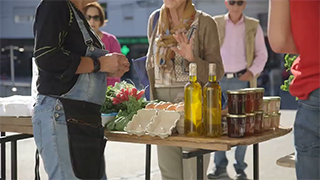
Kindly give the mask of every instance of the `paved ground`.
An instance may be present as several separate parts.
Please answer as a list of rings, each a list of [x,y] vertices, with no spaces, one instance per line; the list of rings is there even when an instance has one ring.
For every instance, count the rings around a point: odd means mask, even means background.
[[[112,180],[144,180],[145,149],[145,145],[122,143],[108,142],[106,153],[108,178]],[[260,178],[263,180],[295,180],[295,173],[294,169],[281,167],[276,165],[276,160],[281,157],[291,153],[294,151],[293,146],[293,136],[291,132],[289,135],[264,143],[260,144]],[[18,179],[23,180],[30,180],[34,179],[34,157],[35,147],[33,139],[19,141],[18,146]],[[159,180],[161,179],[159,170],[157,166],[156,147],[152,146],[152,180]],[[283,110],[282,115],[281,124],[284,126],[292,126],[295,115],[295,111],[289,111]],[[252,146],[250,146],[247,151],[246,160],[249,166],[246,170],[248,175],[252,180],[253,166],[252,168],[253,159]],[[234,177],[235,173],[234,172],[232,163],[234,162],[234,151],[233,149],[227,153],[229,163],[228,170],[230,177]],[[8,143],[7,150],[7,179],[10,179],[10,147]],[[41,163],[41,179],[46,180],[47,178]],[[214,166],[211,160],[210,169]]]

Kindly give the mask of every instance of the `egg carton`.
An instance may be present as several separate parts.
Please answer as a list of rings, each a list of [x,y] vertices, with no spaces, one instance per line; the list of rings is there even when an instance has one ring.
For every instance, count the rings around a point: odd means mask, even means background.
[[[141,136],[145,134],[146,132],[146,126],[152,121],[153,117],[157,114],[157,110],[151,109],[140,109],[142,110],[138,110],[137,114],[133,116],[132,122],[131,120],[124,129],[128,134],[132,135],[134,134],[138,136]]]
[[[157,136],[163,139],[164,139],[170,136],[175,128],[180,118],[180,114],[174,111],[159,111],[157,115],[153,117],[152,121],[147,125],[146,130],[150,136],[154,137]]]

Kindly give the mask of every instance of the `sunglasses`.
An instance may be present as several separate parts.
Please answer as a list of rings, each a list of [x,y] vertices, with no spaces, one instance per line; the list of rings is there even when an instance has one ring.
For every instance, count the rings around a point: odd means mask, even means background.
[[[89,22],[92,18],[94,21],[99,21],[100,20],[100,16],[98,15],[93,16],[87,15],[86,14],[86,18]]]
[[[237,4],[238,6],[242,6],[244,3],[244,1],[238,1],[230,0],[232,1],[228,1],[229,5],[233,6],[233,5]]]

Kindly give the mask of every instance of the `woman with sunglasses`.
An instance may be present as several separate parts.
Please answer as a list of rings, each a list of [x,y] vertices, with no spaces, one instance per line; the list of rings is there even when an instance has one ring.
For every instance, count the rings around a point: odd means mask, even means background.
[[[271,47],[275,52],[280,53],[298,54],[300,55],[294,62],[291,67],[291,71],[294,76],[289,88],[291,95],[299,98],[299,105],[294,124],[294,144],[296,152],[296,162],[295,166],[296,172],[296,176],[298,180],[316,180],[320,179],[320,15],[320,0],[269,0],[269,17],[268,34]]]
[[[49,180],[57,179],[61,180],[92,179],[106,179],[104,159],[104,151],[106,143],[104,136],[104,129],[101,123],[101,115],[100,110],[105,98],[106,88],[106,76],[112,76],[119,77],[129,70],[129,63],[125,56],[120,54],[110,54],[105,48],[99,37],[92,31],[81,10],[88,3],[96,0],[61,0],[57,1],[47,0],[42,0],[37,8],[34,23],[35,47],[34,56],[39,72],[39,76],[37,80],[37,87],[38,93],[33,110],[32,122],[33,126],[33,134],[37,149],[43,159],[43,163]]]
[[[184,100],[184,86],[189,80],[189,74],[188,69],[190,63],[197,63],[197,69],[198,81],[203,86],[208,80],[209,63],[216,63],[217,80],[221,79],[224,73],[224,70],[220,54],[219,36],[216,23],[211,16],[201,11],[196,10],[191,0],[163,0],[163,4],[161,8],[150,15],[149,19],[148,32],[149,46],[146,64],[146,68],[148,73],[150,88],[150,99],[156,99],[169,102],[176,102]],[[184,179],[186,180],[197,179],[196,171],[197,167],[195,158],[185,160],[182,157],[182,150],[190,150],[190,148],[173,147],[163,146],[157,146],[158,158],[159,166],[163,180],[180,180]],[[204,171],[206,171],[209,163],[210,155],[208,154],[204,156]]]
[[[108,20],[105,19],[105,13],[103,9],[99,3],[98,2],[94,2],[86,5],[83,10],[86,18],[89,23],[95,32],[100,38],[101,40],[104,44],[107,50],[111,53],[121,53],[121,48],[119,43],[116,37],[113,35],[109,33],[100,30],[101,27],[105,25],[105,24]],[[116,84],[114,83],[116,82],[120,82],[120,78],[111,77],[107,77],[107,86]]]

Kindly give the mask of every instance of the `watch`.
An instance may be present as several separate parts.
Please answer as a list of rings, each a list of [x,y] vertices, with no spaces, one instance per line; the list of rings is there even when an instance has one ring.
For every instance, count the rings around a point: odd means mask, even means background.
[[[91,72],[95,73],[100,71],[100,62],[98,57],[96,56],[91,57],[93,60],[94,70]]]

